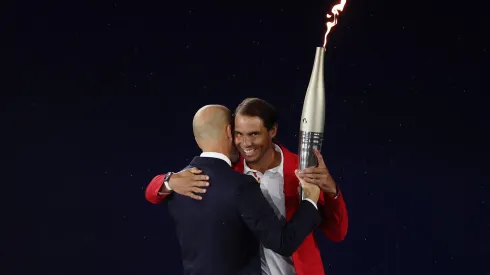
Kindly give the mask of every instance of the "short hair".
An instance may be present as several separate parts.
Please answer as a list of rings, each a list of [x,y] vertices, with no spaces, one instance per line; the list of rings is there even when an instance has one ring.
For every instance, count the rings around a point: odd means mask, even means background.
[[[271,130],[277,123],[278,118],[276,110],[271,104],[262,99],[256,98],[247,98],[241,102],[236,109],[234,115],[242,115],[254,117],[258,117],[263,121],[264,126],[267,130]]]

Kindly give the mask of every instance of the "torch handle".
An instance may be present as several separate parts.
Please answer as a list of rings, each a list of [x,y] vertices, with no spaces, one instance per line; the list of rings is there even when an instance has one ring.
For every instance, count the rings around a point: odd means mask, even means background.
[[[323,133],[315,132],[308,132],[300,131],[299,136],[299,146],[298,150],[299,164],[299,168],[300,170],[304,169],[308,167],[316,166],[318,165],[318,161],[313,151],[314,147],[315,148],[320,151],[321,151],[323,140]],[[300,184],[300,197],[302,201],[304,198],[304,194],[303,189]]]

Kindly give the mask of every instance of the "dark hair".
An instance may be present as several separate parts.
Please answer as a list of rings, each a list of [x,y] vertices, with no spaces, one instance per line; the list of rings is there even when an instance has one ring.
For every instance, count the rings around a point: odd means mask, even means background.
[[[254,117],[258,117],[263,121],[264,126],[267,130],[271,130],[277,123],[278,116],[276,111],[274,107],[270,104],[264,100],[257,98],[247,98],[241,102],[236,109],[234,115],[242,115]]]

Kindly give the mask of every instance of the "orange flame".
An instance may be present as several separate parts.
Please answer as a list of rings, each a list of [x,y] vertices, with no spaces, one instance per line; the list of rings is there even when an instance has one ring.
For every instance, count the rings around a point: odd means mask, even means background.
[[[338,17],[340,12],[344,10],[343,9],[345,5],[347,0],[340,0],[340,3],[336,5],[332,8],[331,12],[333,15],[333,21],[329,22],[326,23],[327,29],[325,34],[323,48],[327,47],[326,46],[327,41],[327,37],[331,30],[337,23],[338,19],[336,18]],[[331,14],[327,14],[326,16],[327,18],[331,18],[332,16]]]

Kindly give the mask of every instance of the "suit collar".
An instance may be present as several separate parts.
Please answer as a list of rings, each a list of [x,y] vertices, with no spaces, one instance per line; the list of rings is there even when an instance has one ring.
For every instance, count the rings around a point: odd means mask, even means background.
[[[211,157],[205,157],[198,156],[194,157],[190,164],[191,167],[196,167],[200,168],[201,166],[214,165],[222,166],[224,168],[230,168],[230,165],[224,160],[219,158]]]
[[[221,153],[215,152],[204,152],[202,153],[201,153],[200,157],[204,157],[215,158],[223,160],[231,167],[232,166],[231,163],[230,159],[228,157]]]

